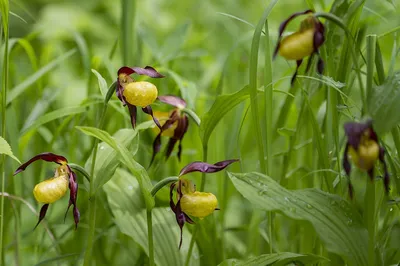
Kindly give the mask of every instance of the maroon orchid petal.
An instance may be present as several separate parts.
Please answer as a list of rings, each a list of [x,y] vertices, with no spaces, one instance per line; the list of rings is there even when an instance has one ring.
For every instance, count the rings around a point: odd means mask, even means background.
[[[154,117],[152,109],[150,105],[147,106],[143,108],[142,107],[143,112],[144,112],[149,115],[153,118],[153,120],[159,129],[162,131],[162,128],[157,118],[155,117]]]
[[[390,180],[387,165],[384,159],[385,152],[384,148],[380,147],[379,159],[383,165],[384,171],[384,185],[386,194],[388,194],[390,189],[389,187],[390,183]]]
[[[145,75],[154,78],[163,78],[164,76],[156,71],[153,67],[149,66],[144,67],[146,68],[135,67],[129,68],[131,67],[123,66],[125,67],[121,67],[118,71],[118,77],[121,73],[122,74],[130,75],[134,73],[141,75]]]
[[[160,131],[156,137],[153,143],[153,152],[150,164],[151,165],[156,155],[160,150],[161,146],[161,138],[162,132],[166,130],[172,126],[179,117],[177,111],[173,111],[170,116],[168,120],[162,126]]]
[[[377,142],[378,142],[377,136],[375,132],[373,131],[372,126],[372,120],[369,120],[364,123],[350,122],[346,123],[344,126],[345,133],[348,138],[348,142],[353,148],[357,150],[362,136],[366,130],[369,130],[369,138]]]
[[[64,220],[65,222],[66,216],[67,214],[71,205],[73,205],[73,212],[75,224],[75,227],[76,229],[79,222],[79,219],[80,215],[78,210],[76,206],[77,197],[78,189],[78,185],[76,175],[68,165],[69,173],[69,181],[70,197],[69,202],[66,213],[65,212]]]
[[[168,158],[172,152],[175,145],[178,140],[180,143],[178,153],[178,158],[180,161],[181,149],[182,149],[181,142],[186,132],[187,132],[188,126],[189,121],[186,115],[183,116],[178,119],[178,124],[174,132],[174,136],[169,140],[166,152],[166,158]]]
[[[170,156],[176,143],[178,140],[174,138],[170,138],[168,142],[165,157],[166,155],[166,158],[167,160]]]
[[[124,91],[123,85],[122,87],[119,81],[119,78],[117,81],[116,92],[116,94],[118,98],[123,104],[125,106],[127,103],[123,95],[123,89]]]
[[[67,159],[64,157],[59,155],[53,154],[55,153],[45,152],[47,153],[42,153],[35,156],[28,161],[23,164],[15,171],[13,175],[15,175],[23,171],[32,163],[38,160],[42,160],[50,162],[54,162],[61,165],[61,164],[65,164],[67,163]]]
[[[279,50],[281,39],[283,33],[285,29],[289,22],[298,16],[307,14],[308,13],[313,13],[313,11],[311,10],[307,10],[305,11],[297,12],[293,14],[287,19],[280,24],[278,36],[277,45],[274,51],[273,58],[275,58]]]
[[[122,74],[130,75],[136,72],[131,68],[126,66],[124,66],[120,68],[117,73],[119,77],[120,74]]]
[[[132,67],[132,68],[136,74],[150,76],[148,77],[157,78],[164,78],[165,76],[156,71],[153,67],[149,66],[144,67],[146,68],[134,67]]]
[[[315,19],[315,31],[313,41],[314,52],[317,52],[319,47],[324,43],[325,39],[324,35],[325,31],[324,25],[317,19]]]
[[[172,183],[170,186],[170,207],[173,212],[176,213],[176,206],[173,200],[173,192],[176,185],[176,183]]]
[[[233,159],[231,160],[227,160],[215,163],[216,164],[210,164],[203,162],[194,162],[189,164],[183,168],[180,172],[179,176],[182,176],[188,173],[193,172],[197,172],[195,171],[206,173],[211,173],[218,172],[222,170],[231,164],[240,160],[236,159]]]
[[[186,103],[183,99],[176,96],[168,95],[164,95],[166,96],[158,96],[158,98],[160,101],[168,104],[179,108],[186,107],[187,104]]]
[[[43,205],[40,211],[39,218],[38,222],[37,223],[34,228],[35,231],[36,228],[45,217],[47,211],[49,206],[49,204],[44,204],[46,205]]]
[[[77,207],[75,206],[74,205],[73,212],[74,219],[75,225],[75,231],[77,228],[77,226],[79,222],[80,218],[80,213]]]
[[[128,106],[128,107],[130,115],[131,122],[132,128],[135,128],[136,124],[137,108],[137,107],[128,103],[125,104]]]

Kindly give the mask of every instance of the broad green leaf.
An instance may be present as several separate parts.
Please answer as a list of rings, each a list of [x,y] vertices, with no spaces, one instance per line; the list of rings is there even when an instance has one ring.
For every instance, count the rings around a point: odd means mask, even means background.
[[[46,114],[42,116],[33,122],[32,124],[26,125],[24,127],[21,131],[21,134],[24,134],[29,131],[37,128],[42,125],[52,121],[66,116],[73,115],[74,115],[85,112],[87,108],[83,106],[77,106],[73,107],[68,107],[56,110]]]
[[[98,72],[94,69],[91,70],[93,74],[95,74],[98,80],[98,83],[101,95],[104,96],[107,94],[108,89],[107,84],[105,80],[99,72]]]
[[[148,256],[147,222],[146,213],[142,196],[139,192],[140,191],[138,182],[128,171],[118,169],[111,180],[104,187],[115,221],[121,232],[129,236],[142,247]],[[178,248],[180,235],[179,231],[179,227],[175,219],[175,214],[168,208],[155,208],[152,210],[153,216],[153,233],[155,257],[155,261],[157,265],[172,265],[177,266],[184,265],[185,259],[187,255],[191,237],[187,229],[190,225],[186,224],[183,231],[183,244],[180,251]],[[190,265],[199,265],[200,258],[196,245],[193,251]]]
[[[374,88],[373,96],[369,100],[369,108],[370,114],[374,121],[373,123],[375,131],[380,135],[389,131],[393,128],[400,123],[400,116],[394,114],[400,113],[400,72],[396,72],[391,76],[389,76],[383,84]]]
[[[203,117],[201,121],[200,130],[200,136],[204,145],[206,145],[212,132],[219,122],[224,116],[227,113],[231,110],[237,105],[243,101],[249,98],[249,87],[245,86],[244,88],[232,94],[221,95],[217,97],[214,103],[210,109]]]
[[[10,146],[6,140],[4,138],[0,137],[0,154],[4,154],[9,156],[20,164],[22,164],[21,163],[17,157],[15,157],[12,151]]]
[[[117,151],[115,150],[106,143],[103,142],[98,145],[98,151],[95,164],[94,175],[94,185],[95,191],[99,188],[105,184],[111,179],[120,163],[120,160]],[[113,138],[118,140],[124,147],[130,147],[133,141],[137,134],[137,131],[130,129],[121,129],[114,134]],[[91,169],[92,156],[90,156],[86,163],[85,167],[87,170]]]
[[[288,264],[292,262],[303,263],[300,265],[309,265],[314,264],[320,262],[328,261],[326,258],[315,255],[309,254],[306,255],[287,252],[281,252],[283,253],[266,254],[248,259],[244,261],[239,261],[234,259],[230,259],[223,262],[218,266],[263,266],[272,265],[277,266],[281,265],[283,266]]]
[[[25,92],[26,89],[44,75],[54,69],[57,65],[61,63],[65,60],[73,55],[76,51],[76,49],[73,49],[55,59],[37,71],[11,90],[7,96],[7,105],[9,104],[18,97]]]
[[[142,166],[134,160],[132,155],[127,148],[122,145],[118,140],[113,138],[108,132],[92,127],[76,127],[80,130],[87,135],[95,137],[106,143],[116,150],[118,154],[121,161],[137,179],[139,183],[141,190],[145,200],[147,209],[152,209],[155,204],[154,198],[151,196],[152,184],[147,172],[143,166]]]
[[[298,220],[305,220],[311,223],[328,251],[339,255],[351,265],[367,265],[367,231],[363,224],[363,220],[353,205],[338,196],[327,193],[317,189],[309,189],[290,191],[281,186],[269,177],[259,173],[251,172],[253,173],[228,173],[231,180],[238,191],[253,204],[257,207],[267,211],[276,211],[281,213],[290,218]]]

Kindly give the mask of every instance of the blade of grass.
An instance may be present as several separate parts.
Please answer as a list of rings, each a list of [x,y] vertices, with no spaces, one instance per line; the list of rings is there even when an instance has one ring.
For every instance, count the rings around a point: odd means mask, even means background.
[[[9,66],[9,51],[8,53],[9,45],[9,0],[2,0],[0,3],[0,9],[2,20],[2,31],[4,35],[4,42],[2,42],[2,46],[4,54],[3,58],[2,67],[2,85],[1,95],[2,99],[1,116],[2,120],[1,127],[1,137],[6,140],[6,109],[7,97]],[[1,157],[0,165],[1,181],[1,190],[2,194],[1,198],[0,223],[0,262],[3,266],[4,258],[3,248],[4,234],[4,204],[5,182],[5,177],[6,175],[5,170],[6,156],[4,153]]]
[[[71,49],[66,53],[60,56],[43,67],[37,71],[32,75],[11,90],[7,99],[6,104],[8,105],[22,94],[24,93],[27,88],[34,83],[44,75],[52,70],[59,64],[76,53],[77,49]]]

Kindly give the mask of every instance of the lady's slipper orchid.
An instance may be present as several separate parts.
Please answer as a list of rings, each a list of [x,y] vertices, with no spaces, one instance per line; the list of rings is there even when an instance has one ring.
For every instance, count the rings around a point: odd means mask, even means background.
[[[153,143],[153,154],[151,162],[154,160],[156,154],[160,151],[161,143],[161,136],[167,136],[170,138],[168,144],[166,152],[166,158],[169,158],[170,154],[171,154],[176,143],[179,141],[178,151],[177,155],[179,160],[181,155],[182,148],[181,143],[184,136],[187,131],[189,124],[189,120],[186,114],[182,112],[182,109],[186,107],[186,102],[182,99],[177,96],[159,96],[158,99],[162,102],[166,103],[175,107],[169,114],[167,119],[163,118],[164,122],[161,122],[161,126],[160,131],[156,137]]]
[[[323,72],[324,65],[318,50],[325,40],[324,33],[324,26],[314,15],[309,15],[315,13],[311,10],[304,11],[292,14],[289,18],[282,22],[279,28],[279,35],[277,45],[274,52],[274,58],[277,54],[279,50],[280,55],[289,60],[296,60],[297,65],[296,70],[291,80],[292,85],[297,75],[298,69],[302,63],[304,57],[311,56],[306,67],[306,71],[307,73],[311,65],[312,57],[315,53],[319,57],[317,65],[317,69],[320,74]],[[285,37],[281,40],[283,32],[290,21],[301,15],[307,15],[309,16],[301,22],[299,30]]]
[[[379,145],[378,138],[372,126],[372,120],[368,120],[367,122],[363,123],[349,122],[344,125],[345,133],[348,139],[344,152],[343,165],[347,175],[350,176],[351,168],[349,158],[358,168],[367,172],[372,182],[374,179],[374,165],[378,159],[382,162],[384,169],[384,184],[386,193],[389,193],[389,176],[387,166],[384,157],[384,148]],[[351,199],[353,196],[353,187],[349,178],[349,193]]]
[[[217,210],[217,204],[218,202],[216,196],[211,193],[196,191],[195,185],[189,180],[181,178],[185,174],[196,171],[206,173],[214,173],[222,170],[234,162],[239,160],[227,160],[211,164],[203,162],[194,162],[184,167],[179,174],[179,181],[171,184],[170,189],[170,206],[176,217],[176,220],[180,228],[180,237],[179,250],[182,244],[182,230],[185,223],[186,222],[194,225],[194,221],[188,215],[202,219]],[[176,204],[174,201],[173,193],[176,189]]]
[[[63,197],[69,189],[70,191],[70,198],[66,213],[67,214],[71,205],[73,205],[73,213],[76,229],[79,222],[80,214],[76,204],[78,189],[78,184],[76,179],[76,175],[68,164],[68,162],[66,158],[62,156],[51,153],[42,153],[35,156],[25,163],[20,166],[15,172],[14,175],[15,175],[23,171],[32,163],[38,160],[42,160],[50,162],[54,162],[60,165],[55,171],[54,177],[53,177],[41,182],[35,186],[33,193],[36,200],[40,203],[44,203],[40,211],[39,220],[35,227],[35,229],[45,217],[49,204],[54,202]]]
[[[153,67],[147,66],[145,68],[135,67],[129,67],[123,66],[118,71],[118,75],[116,91],[117,96],[124,106],[127,105],[130,113],[132,127],[135,128],[136,122],[137,106],[140,106],[145,113],[151,116],[158,127],[161,128],[160,124],[156,118],[154,118],[152,109],[150,105],[157,99],[158,91],[155,85],[149,82],[143,81],[136,82],[130,75],[135,73],[141,75],[145,75],[154,78],[163,78],[164,76],[157,72]]]

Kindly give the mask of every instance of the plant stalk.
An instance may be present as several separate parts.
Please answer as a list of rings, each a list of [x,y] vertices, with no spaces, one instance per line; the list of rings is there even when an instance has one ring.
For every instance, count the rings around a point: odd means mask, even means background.
[[[9,62],[9,52],[8,54],[9,46],[9,15],[8,17],[9,9],[9,1],[3,1],[2,5],[2,30],[4,34],[4,50],[2,76],[2,91],[1,95],[2,101],[1,116],[2,120],[1,129],[1,136],[6,140],[6,114],[7,92],[8,84]],[[4,259],[3,248],[4,234],[4,205],[5,181],[6,175],[5,171],[6,155],[2,154],[0,163],[1,181],[1,190],[2,194],[1,198],[0,217],[0,265],[3,265]]]
[[[89,210],[89,233],[88,233],[86,249],[84,259],[84,266],[89,266],[91,262],[92,255],[92,251],[94,239],[96,222],[96,198],[94,184],[94,172],[97,155],[99,139],[95,138],[92,150],[93,150],[90,175],[91,179],[90,182],[89,195],[90,199]],[[107,109],[107,103],[104,103],[101,115],[99,124],[99,128],[102,129],[104,124],[105,116]]]
[[[148,236],[149,260],[149,264],[150,266],[154,266],[155,265],[154,258],[154,246],[153,237],[152,218],[152,211],[153,210],[149,209],[147,211],[147,218]]]

